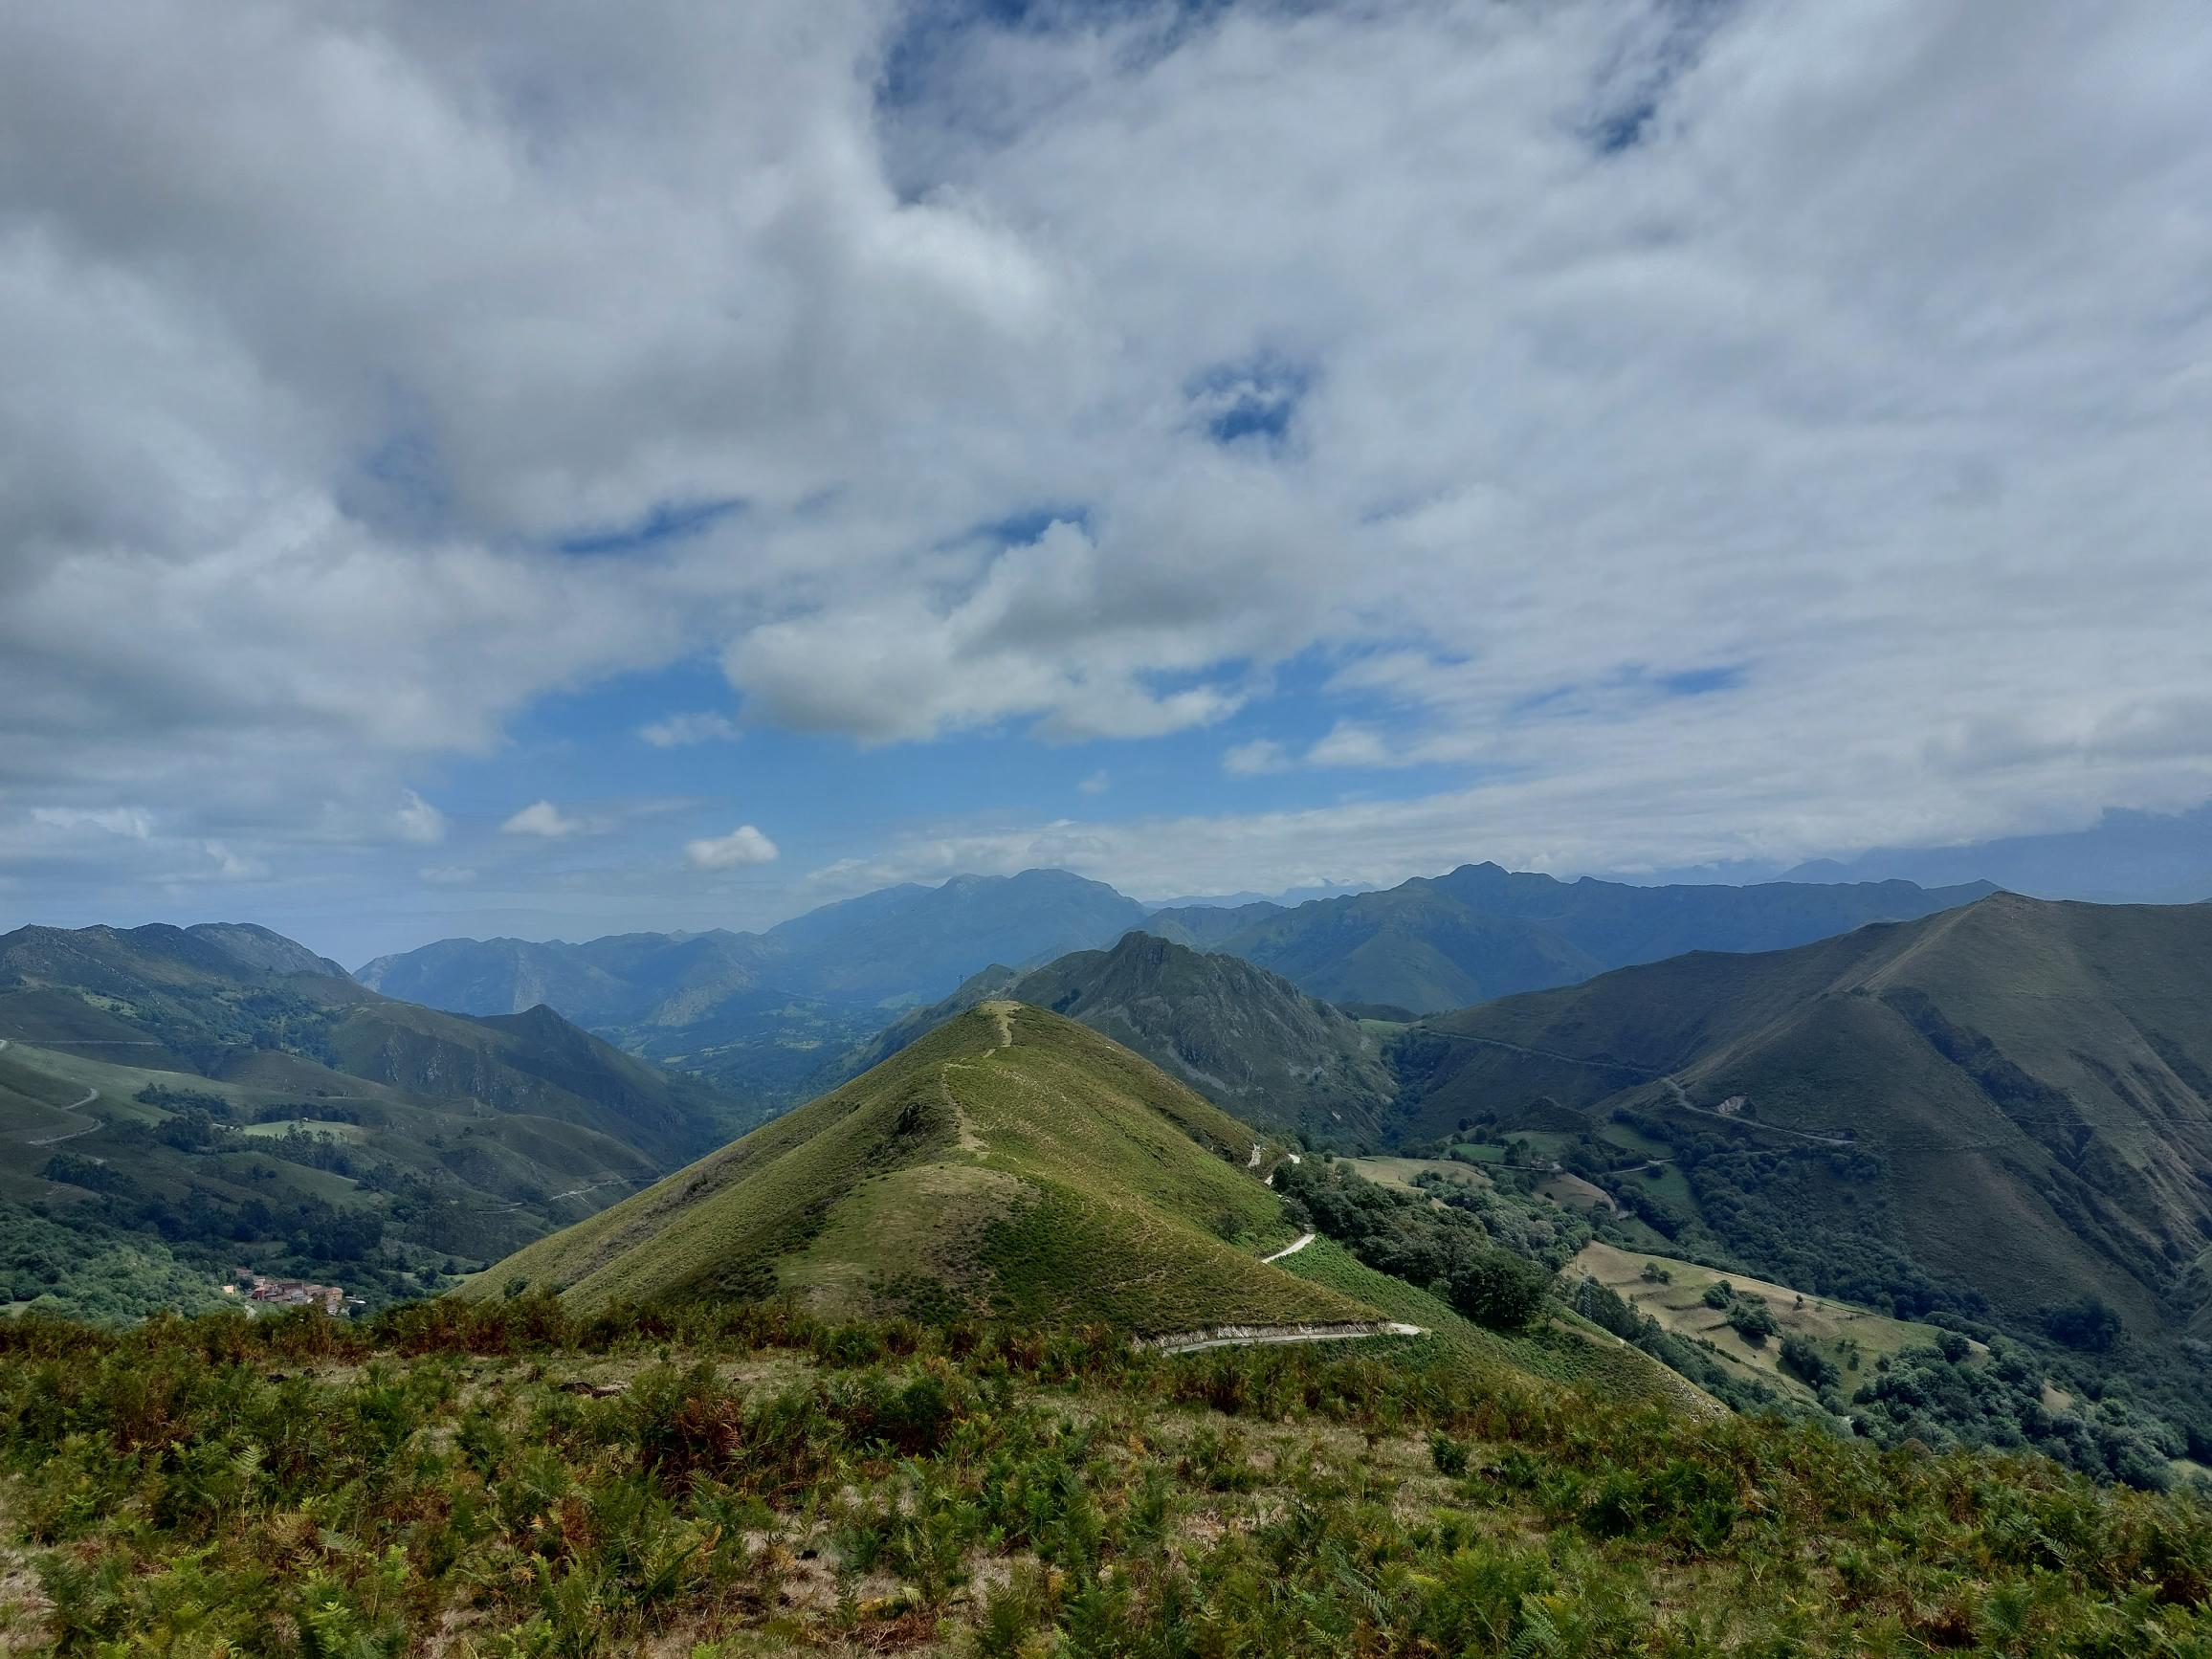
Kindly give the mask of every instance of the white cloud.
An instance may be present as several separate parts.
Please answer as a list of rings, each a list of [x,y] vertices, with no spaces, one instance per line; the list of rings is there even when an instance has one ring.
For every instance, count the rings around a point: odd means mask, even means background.
[[[269,865],[259,858],[236,852],[220,841],[207,840],[201,843],[201,851],[214,864],[213,878],[225,882],[257,881],[266,878],[271,873]]]
[[[433,886],[459,886],[474,883],[477,877],[477,872],[472,868],[448,866],[422,867],[417,873],[419,880]]]
[[[442,841],[447,831],[447,823],[443,813],[414,791],[403,790],[401,805],[396,814],[398,832],[402,841],[421,845],[434,844]]]
[[[500,826],[501,833],[548,839],[561,839],[575,835],[588,828],[584,821],[566,816],[549,800],[541,800],[517,811]]]
[[[772,862],[779,856],[778,849],[768,837],[752,825],[741,825],[724,836],[690,840],[685,847],[686,861],[693,869],[716,871]]]
[[[1308,749],[1305,759],[1310,765],[1337,767],[1373,767],[1392,765],[1396,760],[1382,734],[1369,727],[1347,721],[1341,721]]]
[[[1111,777],[1105,769],[1100,769],[1088,775],[1078,783],[1077,787],[1081,793],[1094,796],[1105,793],[1111,786]]]
[[[663,749],[717,741],[736,741],[740,735],[738,727],[727,717],[712,712],[690,712],[675,714],[639,728],[638,736],[651,746]]]
[[[124,807],[105,808],[33,807],[29,814],[32,822],[42,827],[64,830],[88,830],[142,841],[148,839],[153,832],[153,818],[144,808]]]
[[[1060,742],[1203,729],[1272,697],[1284,664],[1324,664],[1315,764],[1449,763],[1511,781],[1459,836],[1623,862],[1644,844],[1854,846],[2046,827],[2212,789],[2212,562],[2207,562],[2212,232],[2211,39],[2188,0],[2111,9],[2025,0],[1995,31],[1976,10],[1892,0],[1692,9],[1648,0],[1535,6],[1115,8],[1069,27],[940,17],[901,103],[875,96],[901,9],[851,0],[557,10],[521,33],[469,7],[116,4],[0,10],[0,794],[76,813],[142,812],[146,830],[109,831],[117,871],[213,839],[240,852],[431,837],[405,785],[426,754],[486,754],[535,699],[714,652],[754,719],[880,743],[1002,727]],[[1224,756],[1232,774],[1292,763],[1265,739]],[[75,857],[47,820],[21,830],[27,858]]]
[[[1253,776],[1289,770],[1290,762],[1283,745],[1274,740],[1257,739],[1229,747],[1223,755],[1223,767],[1231,776]]]
[[[871,742],[921,739],[1030,715],[1047,740],[1151,737],[1218,721],[1241,708],[1247,695],[1236,686],[1211,682],[1163,690],[1155,676],[1209,668],[1221,655],[1217,620],[1232,599],[1211,589],[1215,575],[1102,548],[1075,524],[1055,521],[1031,542],[990,553],[947,600],[914,590],[763,625],[741,637],[726,653],[727,671],[762,717],[804,730],[846,732]]]

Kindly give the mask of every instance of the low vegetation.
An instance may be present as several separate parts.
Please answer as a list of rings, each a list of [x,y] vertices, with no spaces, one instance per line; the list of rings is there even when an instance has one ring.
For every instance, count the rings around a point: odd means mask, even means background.
[[[353,1327],[314,1316],[157,1321],[120,1335],[34,1317],[0,1327],[0,1457],[18,1563],[7,1577],[6,1641],[69,1654],[268,1655],[919,1652],[976,1654],[1913,1654],[1938,1648],[2119,1659],[2212,1651],[2212,1512],[2196,1498],[2099,1486],[2039,1458],[1879,1450],[1770,1418],[1683,1419],[1448,1356],[1344,1345],[1151,1358],[1099,1329],[1053,1335],[973,1324],[822,1323],[785,1304],[582,1316],[548,1299],[407,1307]]]

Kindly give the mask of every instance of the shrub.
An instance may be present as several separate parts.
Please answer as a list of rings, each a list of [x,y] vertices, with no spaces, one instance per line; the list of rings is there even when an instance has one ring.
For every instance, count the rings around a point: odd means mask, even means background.
[[[1447,1280],[1451,1307],[1471,1319],[1494,1329],[1510,1331],[1526,1328],[1541,1311],[1551,1287],[1552,1275],[1537,1265],[1494,1250],[1463,1264]]]
[[[1835,1365],[1823,1356],[1816,1345],[1805,1337],[1793,1335],[1782,1339],[1779,1354],[1781,1367],[1819,1392],[1841,1382],[1841,1374]]]
[[[1757,1345],[1779,1332],[1779,1325],[1770,1307],[1761,1297],[1739,1297],[1729,1304],[1725,1321],[1747,1341]]]

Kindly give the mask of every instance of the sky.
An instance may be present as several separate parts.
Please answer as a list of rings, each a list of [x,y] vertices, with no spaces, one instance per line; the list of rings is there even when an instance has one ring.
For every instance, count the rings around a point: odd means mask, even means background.
[[[1480,858],[1559,874],[1746,875],[1985,843],[2034,847],[2051,884],[2097,893],[2112,825],[2204,845],[2212,763],[2212,12],[2196,0],[1821,0],[1322,4],[820,0],[489,7],[478,0],[111,0],[0,12],[0,924],[256,918],[349,962],[447,935],[758,925],[884,882],[1060,864],[1145,896],[1396,880]]]

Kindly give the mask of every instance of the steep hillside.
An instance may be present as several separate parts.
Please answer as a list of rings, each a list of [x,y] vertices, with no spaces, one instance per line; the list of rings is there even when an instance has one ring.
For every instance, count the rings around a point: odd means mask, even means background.
[[[1696,950],[1759,951],[1791,946],[1879,920],[1907,919],[1966,903],[1990,892],[1986,884],[1930,891],[1901,881],[1832,886],[1777,883],[1747,887],[1703,886],[1637,887],[1587,879],[1570,883],[1482,863],[1384,891],[1312,902],[1292,910],[1264,914],[1233,932],[1220,933],[1223,913],[1178,912],[1163,919],[1170,933],[1257,962],[1332,1003],[1396,1005],[1420,1012],[1451,1008],[1523,991],[1573,984],[1607,970]]]
[[[1355,1020],[1301,992],[1286,980],[1236,958],[1200,953],[1140,932],[1131,932],[1109,950],[1076,952],[1023,974],[997,964],[974,976],[951,998],[904,1017],[867,1046],[849,1067],[855,1073],[897,1051],[949,1017],[989,998],[1009,998],[1060,1012],[1125,1045],[1240,1118],[1262,1127],[1295,1131],[1316,1143],[1367,1140],[1379,1136],[1396,1084],[1377,1044]]]
[[[1608,975],[1580,986],[1508,999],[1426,1023],[1402,1049],[1405,1110],[1417,1135],[1578,1117],[1667,1143],[1672,1169],[1626,1156],[1641,1171],[1608,1183],[1660,1231],[1715,1242],[1789,1284],[1913,1315],[1946,1307],[2083,1345],[2112,1340],[2095,1322],[2054,1318],[2052,1307],[2093,1293],[2146,1350],[2207,1324],[2206,1239],[2212,1236],[2212,908],[2099,907],[1998,896],[1965,908],[1763,956],[1700,954]]]
[[[0,1138],[15,1154],[0,1177],[0,1206],[29,1206],[9,1228],[10,1250],[29,1263],[55,1259],[56,1226],[100,1239],[101,1259],[185,1251],[199,1276],[234,1262],[343,1278],[370,1294],[414,1291],[439,1281],[449,1257],[482,1260],[589,1212],[743,1127],[742,1108],[703,1082],[658,1072],[544,1010],[481,1021],[400,1003],[364,988],[302,948],[260,928],[22,929],[0,938]],[[0,1282],[68,1296],[64,1282],[11,1273],[13,1258],[0,1260]],[[107,1287],[97,1312],[131,1311]],[[144,1275],[150,1287],[174,1284],[167,1271]]]
[[[833,1311],[980,1309],[1029,1319],[1100,1319],[1138,1332],[1175,1332],[1232,1322],[1369,1320],[1372,1309],[1257,1259],[1263,1249],[1288,1242],[1277,1201],[1250,1165],[1258,1147],[1250,1131],[1134,1054],[1070,1020],[1025,1005],[992,1001],[955,1018],[862,1076],[586,1222],[528,1247],[470,1282],[468,1294],[494,1297],[550,1288],[586,1308],[622,1300],[672,1302],[785,1290]]]

